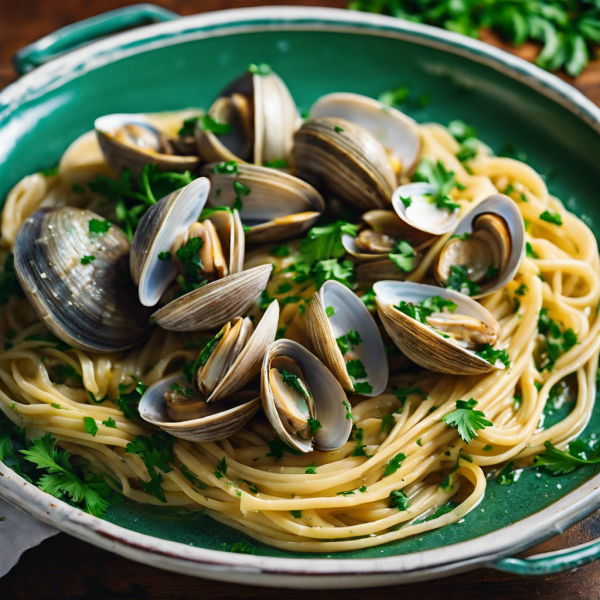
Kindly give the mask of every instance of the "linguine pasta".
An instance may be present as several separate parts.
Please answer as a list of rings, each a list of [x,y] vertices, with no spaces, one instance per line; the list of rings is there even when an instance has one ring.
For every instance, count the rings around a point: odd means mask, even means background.
[[[494,157],[483,144],[467,170],[457,159],[458,144],[445,127],[433,124],[420,126],[424,156],[442,162],[462,186],[451,194],[460,205],[461,216],[496,192],[510,193],[526,222],[529,251],[513,281],[481,302],[501,324],[500,342],[511,358],[510,368],[476,376],[454,376],[424,371],[391,375],[389,391],[377,397],[350,396],[356,433],[338,451],[275,455],[268,444],[276,435],[261,414],[227,439],[212,443],[174,442],[172,470],[162,474],[166,505],[206,510],[212,518],[241,531],[260,542],[283,549],[326,553],[372,547],[459,521],[481,501],[486,489],[486,470],[513,460],[524,466],[549,442],[562,449],[584,429],[593,408],[600,341],[600,322],[595,309],[600,299],[600,265],[596,241],[588,227],[550,195],[542,178],[530,166],[512,159]],[[146,343],[127,352],[97,356],[73,349],[62,349],[43,337],[47,330],[24,299],[12,298],[0,311],[0,344],[9,348],[0,355],[0,410],[33,438],[49,431],[69,453],[86,459],[92,472],[109,475],[110,485],[135,502],[163,504],[140,485],[151,480],[141,457],[124,449],[137,436],[155,432],[149,425],[128,419],[113,401],[121,395],[119,385],[140,381],[149,385],[197,357],[196,337],[155,329]],[[9,194],[2,217],[2,252],[9,252],[23,221],[39,207],[66,204],[101,210],[102,198],[92,192],[75,192],[72,186],[109,172],[93,133],[83,135],[66,152],[55,175],[34,174],[20,181]],[[538,371],[534,358],[539,348],[538,319],[541,308],[564,329],[573,328],[579,342],[558,358],[552,371]],[[457,400],[474,398],[493,426],[482,429],[468,445],[441,418],[455,409]],[[572,373],[577,381],[574,408],[564,420],[544,430],[538,426],[552,386]],[[273,297],[284,282],[291,286],[290,294],[310,299],[315,285],[297,284],[285,269],[295,257],[276,258],[260,247],[246,256],[246,269],[270,262],[278,267],[267,288]],[[279,324],[287,337],[308,345],[300,302],[282,305]],[[449,233],[428,248],[417,269],[406,277],[409,281],[424,282]],[[53,383],[48,373],[55,365],[71,366],[82,379]],[[391,493],[402,489],[410,504],[404,511],[390,504]],[[560,229],[538,217],[547,208],[562,215]],[[386,476],[387,465],[400,454],[406,455],[398,469]],[[83,417],[93,418],[99,431],[93,436],[84,429]],[[393,391],[395,387],[407,389],[404,406]],[[358,431],[362,430],[362,452],[356,452]]]

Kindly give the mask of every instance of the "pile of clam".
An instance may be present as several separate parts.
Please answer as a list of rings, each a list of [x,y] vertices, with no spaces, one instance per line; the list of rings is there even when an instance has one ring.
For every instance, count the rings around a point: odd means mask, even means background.
[[[416,364],[436,372],[475,374],[506,367],[499,360],[494,364],[479,356],[480,349],[498,349],[500,328],[494,317],[474,299],[493,293],[514,277],[524,253],[524,222],[510,197],[495,194],[467,211],[434,203],[435,184],[409,181],[422,157],[421,137],[414,121],[395,109],[354,93],[332,93],[317,100],[304,123],[284,82],[267,68],[245,72],[221,93],[206,113],[196,109],[160,114],[113,114],[96,119],[96,132],[106,160],[117,176],[126,168],[139,177],[145,165],[156,164],[159,171],[192,172],[198,178],[152,205],[141,219],[131,245],[120,229],[89,210],[66,207],[40,210],[26,220],[15,242],[15,269],[29,300],[52,332],[73,347],[97,353],[127,350],[145,339],[153,325],[176,332],[211,332],[214,336],[189,369],[168,376],[147,389],[138,408],[143,419],[178,437],[195,441],[221,440],[241,428],[261,408],[281,441],[302,452],[339,449],[349,438],[352,422],[348,393],[376,396],[387,389],[389,372],[382,331]],[[348,204],[362,214],[358,236],[345,235],[341,241],[364,289],[373,283],[381,329],[358,295],[337,281],[325,281],[307,306],[305,322],[310,348],[276,336],[280,314],[277,301],[272,302],[258,323],[245,316],[266,287],[274,267],[270,264],[244,269],[245,246],[283,241],[299,236],[317,222],[326,209],[325,197],[331,205]],[[441,239],[445,241],[432,269],[432,286],[405,281],[409,272],[417,268],[425,250]],[[478,292],[472,297],[448,287],[457,267]],[[447,302],[442,309],[429,310],[425,319],[416,318],[414,311],[438,298]],[[405,243],[410,268],[400,268],[392,256]],[[350,360],[362,368],[349,371]]]

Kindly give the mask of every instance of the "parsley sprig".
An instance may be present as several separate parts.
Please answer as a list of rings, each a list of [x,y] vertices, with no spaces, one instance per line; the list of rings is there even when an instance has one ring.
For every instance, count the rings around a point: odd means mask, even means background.
[[[456,427],[459,435],[466,443],[470,443],[477,435],[477,431],[493,425],[493,423],[485,418],[485,413],[474,409],[478,402],[471,398],[469,401],[459,400],[456,401],[456,410],[447,414],[442,417],[442,421],[448,425]]]
[[[576,440],[568,444],[567,451],[558,450],[550,441],[545,442],[546,451],[536,456],[535,461],[535,465],[545,467],[555,475],[566,474],[571,472],[582,466],[600,463],[600,445],[597,438],[591,437],[584,440]]]
[[[578,343],[577,335],[571,327],[562,332],[560,325],[548,316],[548,312],[547,308],[541,308],[538,321],[538,330],[545,338],[545,347],[540,369],[551,371],[559,358]]]
[[[452,212],[460,208],[460,205],[448,196],[453,191],[455,187],[461,188],[460,184],[457,183],[454,176],[454,172],[446,170],[441,161],[434,162],[428,158],[424,158],[420,162],[412,180],[419,182],[426,182],[434,186],[435,191],[430,197],[430,201],[436,204],[439,208],[448,210]]]

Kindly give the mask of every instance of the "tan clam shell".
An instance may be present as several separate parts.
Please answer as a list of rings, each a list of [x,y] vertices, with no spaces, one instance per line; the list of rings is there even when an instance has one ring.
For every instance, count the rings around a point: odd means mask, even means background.
[[[170,252],[178,235],[197,221],[204,207],[209,192],[210,182],[204,178],[198,178],[185,187],[175,191],[150,207],[140,221],[132,242],[130,261],[131,276],[139,289],[140,300],[144,306],[155,306],[177,275],[177,270],[171,261],[160,261],[157,256],[162,252]]]
[[[349,203],[364,211],[379,208],[389,208],[391,195],[396,185],[396,175],[389,162],[387,153],[381,144],[366,129],[352,122],[332,117],[322,117],[307,120],[294,135],[293,157],[300,176],[321,192]]]
[[[99,117],[95,122],[95,128],[100,146],[107,162],[118,175],[126,168],[131,170],[133,177],[138,179],[142,172],[145,165],[156,164],[159,171],[172,171],[176,172],[195,171],[199,165],[200,161],[199,157],[194,155],[186,156],[165,154],[145,150],[128,145],[116,139],[111,135],[112,131],[125,124],[134,124],[149,126],[173,137],[177,136],[177,127],[173,127],[173,123],[177,122],[180,126],[186,118],[202,115],[202,111],[195,109],[187,109],[182,111],[150,114],[115,114]]]
[[[411,282],[381,281],[374,284],[373,288],[376,295],[376,302],[379,315],[386,330],[398,348],[410,359],[421,366],[432,371],[460,375],[473,375],[485,373],[497,369],[505,369],[504,365],[499,361],[494,365],[476,355],[474,351],[463,348],[443,337],[432,329],[394,308],[402,300],[416,304],[430,297],[440,296],[457,304],[456,313],[475,317],[494,328],[498,327],[497,321],[486,309],[474,300],[456,291]]]
[[[523,217],[515,202],[508,196],[501,194],[495,194],[484,200],[460,220],[454,231],[454,235],[473,232],[473,222],[480,216],[488,213],[500,216],[505,222],[508,228],[511,240],[511,247],[506,268],[497,277],[486,284],[482,284],[480,293],[471,296],[475,299],[484,297],[491,294],[507,285],[515,276],[524,257],[526,252],[525,227]],[[434,268],[434,275],[437,275],[437,269]]]
[[[263,410],[280,439],[294,448],[304,453],[310,452],[313,447],[312,440],[306,440],[297,435],[290,434],[284,427],[278,414],[270,387],[268,375],[271,359],[276,356],[285,356],[295,361],[303,373],[314,400],[317,420],[321,423],[321,427],[314,436],[315,447],[324,451],[335,450],[343,445],[349,438],[352,427],[352,420],[347,418],[347,407],[342,403],[347,402],[346,394],[337,380],[319,359],[298,343],[288,339],[281,339],[271,343],[263,360],[261,372],[261,393]]]
[[[211,395],[207,398],[207,402],[216,402],[223,398],[227,398],[242,388],[256,376],[260,370],[261,364],[268,347],[275,339],[279,317],[279,303],[275,301],[270,304],[256,328],[242,350],[222,377]]]
[[[352,330],[356,331],[360,334],[362,341],[353,352],[353,357],[362,361],[368,376],[367,380],[372,386],[372,392],[365,396],[377,396],[384,392],[387,386],[389,372],[385,348],[375,321],[360,298],[344,285],[336,281],[326,281],[318,292],[313,293],[313,300],[306,307],[306,323],[308,335],[316,354],[336,377],[344,389],[354,393],[354,384],[346,369],[346,363],[337,343],[336,339]],[[325,310],[331,306],[335,311],[333,315],[328,317]]]
[[[164,329],[175,331],[200,331],[213,329],[222,325],[240,314],[244,314],[251,304],[255,302],[267,285],[273,266],[269,264],[233,274],[192,291],[174,300],[154,313],[152,317],[157,324]]]
[[[143,420],[162,429],[175,437],[195,442],[211,442],[226,438],[230,436],[245,425],[260,407],[260,396],[251,392],[245,393],[248,399],[219,413],[202,418],[185,421],[172,421],[168,415],[164,394],[173,383],[183,380],[181,372],[168,376],[158,381],[148,388],[142,397],[139,404],[139,412]]]
[[[237,156],[225,143],[226,138],[197,128],[196,137],[199,151],[205,162],[226,161],[233,160],[237,162],[253,162],[258,165],[277,159],[289,160],[292,144],[292,136],[299,124],[300,119],[293,99],[286,85],[276,73],[272,72],[266,75],[255,74],[248,71],[235,80],[220,94],[219,98],[228,97],[239,94],[249,99],[249,103],[253,108],[253,121],[254,135],[252,145],[252,156]],[[209,110],[209,114],[214,113],[214,106]]]
[[[242,198],[242,207],[240,211],[240,217],[243,223],[250,227],[245,236],[246,242],[250,244],[280,241],[299,235],[314,225],[325,208],[324,200],[317,190],[307,183],[298,178],[278,170],[254,165],[237,164],[237,174],[214,173],[215,164],[203,166],[202,174],[211,180],[211,190],[208,197],[208,205],[233,207],[237,195],[233,187],[236,180],[251,190],[250,194]]]
[[[113,352],[127,349],[141,342],[150,331],[149,312],[138,302],[137,293],[128,271],[130,245],[122,231],[113,224],[105,234],[90,234],[89,224],[92,219],[103,221],[102,217],[91,211],[64,206],[52,209],[40,209],[26,219],[19,231],[14,246],[15,270],[22,288],[42,322],[59,338],[78,349],[94,352]],[[88,264],[81,264],[81,257],[94,255],[95,259]]]
[[[371,98],[353,93],[332,93],[319,98],[310,111],[310,117],[332,117],[341,118],[355,123],[363,127],[376,137],[379,141],[401,164],[400,174],[406,175],[412,173],[418,164],[422,146],[422,142],[418,127],[415,121],[398,110]]]

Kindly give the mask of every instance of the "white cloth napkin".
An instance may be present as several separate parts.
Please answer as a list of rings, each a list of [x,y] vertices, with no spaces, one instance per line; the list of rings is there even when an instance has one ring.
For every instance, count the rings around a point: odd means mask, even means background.
[[[58,533],[58,530],[40,521],[0,498],[0,545],[0,578],[4,576],[18,561],[23,552],[28,549],[36,546],[44,540]]]

